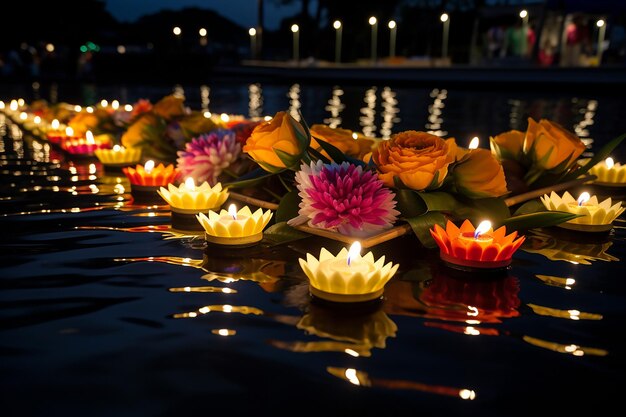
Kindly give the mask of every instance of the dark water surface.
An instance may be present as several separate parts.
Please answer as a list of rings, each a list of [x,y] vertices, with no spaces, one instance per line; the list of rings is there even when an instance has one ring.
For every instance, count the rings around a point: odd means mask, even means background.
[[[609,407],[619,406],[626,381],[626,352],[622,334],[626,325],[626,271],[619,260],[626,256],[626,232],[623,218],[609,235],[594,237],[550,230],[531,231],[506,277],[490,278],[478,274],[460,275],[440,265],[437,251],[423,249],[411,235],[374,247],[373,253],[401,265],[380,304],[348,309],[313,303],[297,259],[324,246],[335,253],[340,245],[313,237],[290,244],[258,246],[237,251],[206,248],[202,238],[178,235],[170,230],[168,206],[149,207],[132,204],[127,179],[104,173],[96,161],[72,161],[50,145],[29,138],[0,113],[0,370],[2,415],[19,416],[153,416],[225,413],[229,415],[462,415],[490,416],[545,415],[577,415],[589,408],[596,415],[607,415]],[[610,97],[543,96],[539,94],[406,89],[388,92],[383,86],[375,89],[374,121],[379,137],[385,109],[393,114],[391,130],[445,130],[461,142],[514,128],[524,129],[527,115],[553,118],[599,144],[626,131],[619,99]],[[104,98],[159,98],[171,88],[109,88],[57,91],[58,99],[86,104]],[[211,85],[209,110],[249,115],[249,86]],[[370,126],[365,88],[351,87],[338,96],[346,107],[338,113],[344,127],[360,130]],[[333,87],[300,86],[299,99],[304,116],[311,124],[332,116],[324,107],[332,96]],[[263,86],[263,115],[289,107],[288,86]],[[207,107],[196,87],[184,89],[191,107]]]

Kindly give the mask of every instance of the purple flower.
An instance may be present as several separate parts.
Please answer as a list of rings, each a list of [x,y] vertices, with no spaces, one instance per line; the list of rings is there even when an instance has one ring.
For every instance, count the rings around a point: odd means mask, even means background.
[[[241,145],[236,142],[235,134],[231,130],[223,129],[219,129],[209,133],[201,135],[185,145],[185,151],[178,151],[177,166],[184,178],[192,176],[197,184],[208,181],[210,185],[214,185],[217,181],[218,176],[234,161],[236,160],[240,153]]]
[[[291,220],[289,224],[297,224],[308,220],[311,226],[338,231],[342,234],[361,237],[370,235],[383,229],[390,228],[396,220],[399,213],[395,208],[396,204],[393,193],[370,171],[363,171],[362,167],[353,165],[345,162],[340,165],[336,164],[324,164],[320,161],[309,166],[303,164],[295,176],[301,199],[299,212],[300,216]]]

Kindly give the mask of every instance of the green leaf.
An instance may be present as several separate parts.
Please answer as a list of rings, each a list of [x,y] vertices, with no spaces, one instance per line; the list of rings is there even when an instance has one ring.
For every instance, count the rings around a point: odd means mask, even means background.
[[[275,174],[269,173],[258,177],[245,180],[239,180],[228,183],[225,184],[225,187],[232,188],[245,188],[254,187],[264,182],[269,178]]]
[[[545,211],[541,212],[531,213],[511,217],[499,223],[499,226],[503,225],[507,226],[507,230],[526,230],[526,229],[543,227],[554,226],[575,218],[580,216],[572,213],[556,211]]]
[[[568,181],[573,180],[586,173],[590,169],[598,163],[606,159],[613,151],[626,137],[626,132],[606,144],[583,166],[573,171],[562,178],[561,181],[565,182]]]
[[[396,195],[395,199],[398,203],[396,208],[400,211],[403,217],[410,218],[418,216],[427,212],[428,209],[423,199],[420,198],[415,191],[401,188],[395,190]]]
[[[438,224],[442,227],[445,227],[446,218],[441,212],[429,212],[418,216],[407,219],[406,220],[409,224],[422,245],[428,248],[432,248],[436,247],[436,244],[430,233],[430,229],[436,224]]]
[[[307,150],[310,146],[311,135],[309,127],[299,109],[298,114],[300,117],[301,122],[297,122],[295,119],[291,118],[290,121],[293,120],[291,123],[293,128],[296,133],[296,137],[300,145],[300,150],[303,152]],[[298,123],[304,130],[305,136],[301,136],[299,129],[297,129],[297,126],[293,125],[294,122]]]
[[[427,207],[428,211],[447,211],[451,212],[460,207],[461,203],[450,193],[438,191],[439,192],[418,192],[417,196],[423,200]]]
[[[298,190],[293,190],[284,195],[280,201],[279,206],[276,212],[276,222],[285,222],[297,216],[298,216],[300,198],[298,194]]]
[[[321,161],[325,164],[330,164],[331,162],[328,158],[315,149],[311,147],[309,147],[308,151],[311,156],[317,160],[323,160]]]
[[[495,223],[502,221],[505,219],[510,217],[510,211],[503,199],[499,198],[469,199],[469,198],[461,200],[461,204],[453,211],[456,218],[463,219],[470,219],[473,224],[477,224],[481,221],[487,219]]]
[[[284,151],[279,149],[273,148],[273,150],[279,158],[288,169],[295,169],[300,159],[298,156],[295,156],[288,153]]]
[[[323,140],[316,137],[315,139],[319,144],[322,149],[328,154],[333,161],[339,164],[347,161],[346,155],[340,150],[334,146],[327,142]]]
[[[279,222],[267,228],[263,233],[264,239],[273,245],[276,245],[293,241],[309,237],[313,235],[294,229],[285,222]]]
[[[537,199],[532,200],[528,201],[519,207],[517,209],[514,213],[514,216],[533,213],[544,211],[547,211],[544,205],[541,201]]]

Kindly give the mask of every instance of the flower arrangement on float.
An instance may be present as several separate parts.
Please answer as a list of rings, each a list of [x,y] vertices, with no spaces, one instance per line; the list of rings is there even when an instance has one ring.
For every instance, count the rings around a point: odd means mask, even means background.
[[[579,138],[556,123],[546,120],[529,119],[527,130],[505,132],[490,138],[491,149],[467,149],[459,146],[454,138],[442,138],[428,133],[411,130],[397,133],[387,140],[366,137],[350,130],[315,124],[309,127],[300,115],[298,120],[284,110],[262,120],[221,117],[185,108],[183,96],[170,95],[153,104],[144,99],[126,106],[100,105],[84,108],[63,104],[47,107],[40,102],[31,104],[32,113],[51,123],[56,118],[58,131],[68,126],[79,136],[88,131],[111,138],[109,144],[139,151],[142,160],[153,159],[160,162],[175,162],[180,183],[191,177],[198,185],[206,182],[212,187],[218,184],[231,191],[231,198],[260,203],[262,208],[276,208],[272,231],[295,238],[316,234],[349,243],[358,238],[367,247],[412,231],[424,246],[435,247],[434,225],[445,228],[449,221],[459,225],[467,220],[476,225],[487,219],[493,223],[494,230],[506,225],[510,231],[574,221],[580,214],[575,211],[565,211],[542,205],[537,199],[542,188],[580,184],[580,177],[588,171],[607,171],[609,167],[597,167],[623,139],[623,135],[610,142],[585,164],[579,162],[585,146]],[[113,152],[100,152],[108,158]],[[517,206],[529,200],[534,204]]]

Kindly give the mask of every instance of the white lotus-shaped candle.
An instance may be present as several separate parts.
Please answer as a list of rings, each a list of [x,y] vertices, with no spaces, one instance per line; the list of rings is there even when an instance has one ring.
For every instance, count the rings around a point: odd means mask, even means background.
[[[573,229],[586,230],[576,226],[605,226],[598,229],[609,230],[611,224],[618,216],[624,212],[625,208],[621,206],[621,201],[613,205],[610,197],[599,203],[596,196],[591,196],[586,192],[582,193],[577,201],[569,192],[565,192],[562,197],[553,192],[549,195],[544,195],[541,200],[545,207],[551,211],[562,211],[582,215],[582,216],[571,220],[561,225],[567,228],[570,225],[574,225]]]
[[[161,196],[170,206],[173,211],[192,213],[196,213],[200,211],[206,211],[220,208],[227,199],[229,195],[227,191],[223,189],[221,183],[218,183],[212,187],[206,181],[196,187],[192,177],[188,177],[184,183],[177,187],[170,183],[167,188],[162,187],[157,191]]]
[[[597,177],[595,183],[603,185],[622,186],[626,186],[626,166],[623,166],[619,163],[615,163],[613,159],[609,157],[604,161],[597,164],[591,168],[588,172]]]
[[[237,245],[248,244],[260,241],[263,236],[262,232],[272,217],[273,213],[269,210],[264,212],[260,208],[253,213],[247,205],[237,211],[235,205],[231,204],[228,211],[222,210],[218,213],[211,210],[208,212],[208,216],[200,212],[196,217],[206,232],[206,240],[213,243],[228,245]]]
[[[369,251],[365,256],[360,256],[360,244],[356,241],[348,251],[345,247],[335,256],[325,248],[321,248],[319,260],[307,252],[307,260],[299,259],[300,266],[310,281],[310,290],[313,295],[332,301],[343,302],[351,302],[366,301],[378,298],[382,295],[385,285],[397,271],[399,265],[394,265],[390,262],[385,265],[385,255],[375,261],[373,254]]]

